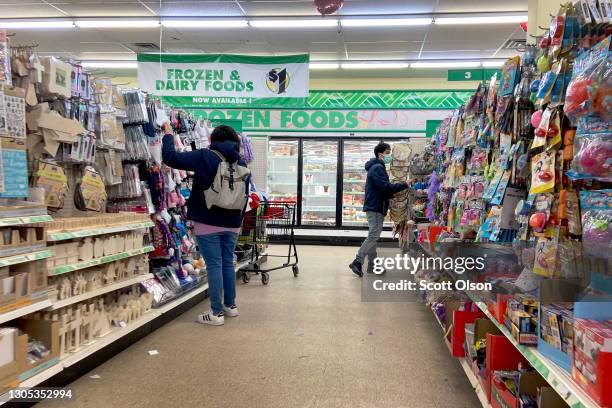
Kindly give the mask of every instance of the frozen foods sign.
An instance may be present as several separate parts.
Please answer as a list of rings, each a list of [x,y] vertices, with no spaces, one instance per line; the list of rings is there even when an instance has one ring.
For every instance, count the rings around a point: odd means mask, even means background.
[[[138,54],[138,80],[140,88],[156,96],[182,98],[191,102],[196,98],[202,98],[214,105],[241,105],[261,102],[279,106],[296,106],[303,105],[308,97],[309,83],[309,54],[267,57],[222,54]]]
[[[341,131],[410,133],[425,136],[427,120],[436,120],[452,114],[452,110],[307,110],[285,109],[193,109],[194,116],[213,121],[220,120],[237,120],[242,122],[243,128],[248,131],[285,132],[336,132]]]

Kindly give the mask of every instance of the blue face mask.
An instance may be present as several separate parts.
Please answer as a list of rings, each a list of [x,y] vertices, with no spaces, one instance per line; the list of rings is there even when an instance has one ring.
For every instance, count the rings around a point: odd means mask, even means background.
[[[390,164],[392,160],[392,158],[390,154],[386,154],[385,156],[384,154],[383,160],[385,164]]]

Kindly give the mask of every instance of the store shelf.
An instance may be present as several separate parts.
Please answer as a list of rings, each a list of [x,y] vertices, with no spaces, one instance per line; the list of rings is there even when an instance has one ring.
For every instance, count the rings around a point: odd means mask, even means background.
[[[76,303],[92,298],[126,287],[133,285],[154,277],[154,274],[149,273],[101,287],[97,289],[77,296],[73,296],[69,298],[53,302],[51,306],[47,309],[52,310],[59,309],[70,305]]]
[[[516,341],[505,325],[497,321],[490,312],[485,302],[476,294],[472,292],[465,292],[473,301],[498,328],[528,361],[565,401],[572,408],[600,408],[580,387],[565,370],[558,366],[540,353],[534,348],[521,345]]]
[[[465,357],[461,358],[458,358],[459,362],[465,373],[478,398],[483,408],[492,408],[488,401],[485,391],[484,391],[480,382],[473,371],[467,359]]]
[[[98,228],[69,231],[49,231],[47,234],[47,241],[58,241],[70,239],[114,233],[152,227],[155,225],[150,220],[145,222],[142,222],[111,226]]]
[[[34,303],[30,304],[26,306],[18,308],[8,312],[0,314],[0,324],[13,320],[31,313],[33,313],[47,308],[52,305],[50,300],[44,300]]]
[[[38,260],[48,258],[53,256],[53,250],[48,249],[25,254],[17,255],[1,258],[0,259],[0,267],[3,267],[16,264],[35,261]]]
[[[187,292],[183,295],[165,304],[159,308],[155,310],[163,314],[185,302],[199,294],[207,290],[209,286],[208,283],[205,283],[192,290]]]
[[[3,227],[17,225],[22,225],[38,223],[47,222],[52,221],[52,217],[49,215],[36,215],[34,216],[15,217],[7,218],[0,218],[0,227]]]
[[[74,264],[58,266],[51,269],[49,273],[50,276],[58,275],[107,263],[123,259],[142,254],[154,251],[154,246],[147,246],[142,248],[106,256],[86,261],[79,262]]]
[[[151,321],[162,314],[156,310],[150,310],[134,322],[130,322],[127,326],[114,328],[110,333],[96,340],[91,344],[84,347],[78,351],[70,354],[61,359],[61,363],[64,368],[69,367],[88,357],[97,351],[112,343]]]
[[[334,211],[335,213],[336,208],[335,206],[309,206],[303,208],[303,211],[314,212],[325,212]]]

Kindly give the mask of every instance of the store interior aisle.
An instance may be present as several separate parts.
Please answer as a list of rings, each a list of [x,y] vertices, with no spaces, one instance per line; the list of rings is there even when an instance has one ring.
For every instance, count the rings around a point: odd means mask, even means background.
[[[339,247],[300,246],[300,276],[295,280],[289,268],[271,272],[270,284],[265,288],[255,276],[247,286],[238,282],[238,299],[241,316],[234,319],[227,318],[224,327],[208,327],[194,323],[196,315],[208,309],[209,301],[201,303],[71,384],[75,397],[72,403],[59,402],[38,404],[43,408],[65,406],[152,408],[161,407],[344,407],[472,408],[480,405],[458,362],[450,356],[430,311],[420,303],[361,303],[360,282],[346,267],[356,248]],[[149,356],[148,350],[159,350],[159,355]],[[96,373],[100,378],[89,378]]]

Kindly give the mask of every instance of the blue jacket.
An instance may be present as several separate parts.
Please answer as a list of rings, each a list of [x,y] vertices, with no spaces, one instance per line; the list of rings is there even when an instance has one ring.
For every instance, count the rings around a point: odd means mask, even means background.
[[[239,210],[230,210],[219,208],[214,206],[210,209],[207,208],[203,192],[210,187],[217,172],[218,166],[221,160],[211,149],[219,152],[231,163],[238,162],[241,166],[246,166],[239,153],[239,147],[236,143],[229,141],[219,143],[214,141],[208,149],[200,149],[188,152],[176,152],[172,135],[165,135],[163,139],[162,156],[164,163],[173,168],[195,172],[191,194],[187,202],[188,209],[187,218],[193,221],[221,227],[237,228],[241,226],[244,212]]]
[[[386,215],[389,204],[389,199],[394,194],[408,188],[407,182],[397,183],[390,183],[388,175],[383,161],[376,158],[372,158],[364,165],[367,172],[367,176],[365,190],[365,199],[363,208],[363,212],[372,211]]]

